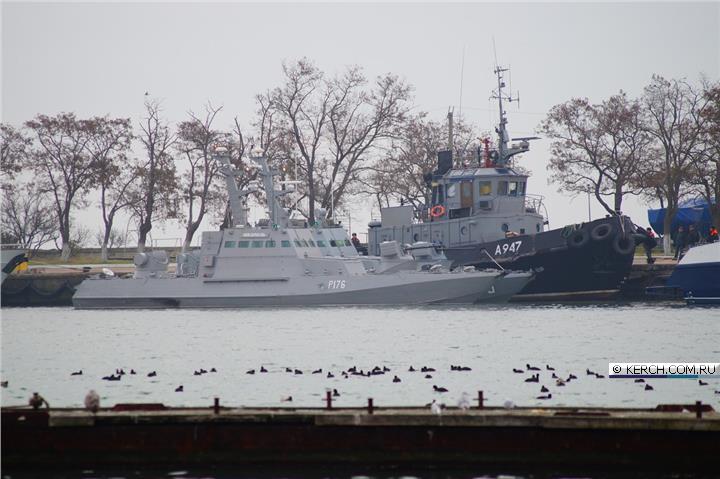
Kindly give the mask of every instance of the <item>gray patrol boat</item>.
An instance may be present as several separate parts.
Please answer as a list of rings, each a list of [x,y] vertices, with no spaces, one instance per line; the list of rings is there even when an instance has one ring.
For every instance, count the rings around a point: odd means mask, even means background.
[[[78,309],[137,308],[181,308],[330,305],[407,305],[437,303],[469,303],[507,300],[533,279],[534,273],[474,269],[470,267],[451,272],[445,266],[448,260],[429,243],[421,243],[404,248],[392,240],[379,245],[379,257],[359,256],[343,227],[323,222],[309,228],[305,223],[292,220],[277,199],[290,190],[276,192],[273,177],[279,173],[270,169],[265,158],[260,156],[252,158],[259,166],[270,216],[253,227],[248,224],[246,198],[258,188],[239,191],[235,179],[238,174],[233,167],[226,151],[219,149],[216,156],[226,181],[232,215],[230,227],[223,230],[202,233],[202,244],[199,250],[179,254],[174,274],[168,270],[169,257],[165,251],[152,251],[135,254],[135,272],[133,278],[120,278],[104,275],[81,282],[73,298],[73,306]]]

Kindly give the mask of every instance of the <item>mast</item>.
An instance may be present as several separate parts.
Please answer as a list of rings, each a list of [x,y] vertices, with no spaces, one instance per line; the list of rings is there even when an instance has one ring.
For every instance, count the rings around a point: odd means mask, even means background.
[[[499,124],[496,130],[498,137],[497,158],[494,162],[495,166],[506,167],[511,157],[517,154],[525,152],[529,150],[529,144],[528,140],[537,139],[538,137],[513,138],[513,140],[519,140],[520,144],[513,144],[508,147],[509,136],[507,130],[507,117],[503,107],[503,100],[510,102],[519,102],[519,95],[514,97],[510,94],[508,95],[504,94],[503,89],[506,85],[502,74],[510,69],[496,66],[494,72],[497,76],[498,86],[497,90],[493,92],[491,99],[498,99],[499,117]]]
[[[221,165],[219,171],[225,177],[226,187],[228,191],[228,196],[231,215],[230,227],[234,227],[239,225],[244,226],[247,222],[247,210],[244,204],[244,198],[250,191],[246,190],[241,192],[238,188],[235,177],[240,175],[233,166],[230,161],[230,154],[227,148],[223,147],[216,147],[214,157]]]

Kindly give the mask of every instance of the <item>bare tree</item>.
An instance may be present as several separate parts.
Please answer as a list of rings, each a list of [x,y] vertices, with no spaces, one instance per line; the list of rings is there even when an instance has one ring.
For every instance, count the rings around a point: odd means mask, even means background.
[[[642,185],[649,189],[660,194],[665,199],[664,238],[664,250],[667,255],[670,251],[671,225],[678,210],[680,201],[689,190],[688,182],[694,157],[701,145],[706,119],[700,114],[711,100],[701,90],[682,80],[667,80],[660,76],[654,75],[650,84],[645,88],[642,103],[646,112],[645,130],[653,137],[658,146],[658,155],[646,165]]]
[[[693,158],[691,169],[692,173],[691,180],[695,188],[708,204],[713,223],[717,227],[720,223],[720,82],[711,83],[703,82],[704,96],[708,101],[700,114],[703,123],[702,140],[697,153]]]
[[[7,185],[3,190],[2,227],[2,243],[17,243],[34,253],[43,245],[56,239],[58,230],[53,208],[49,202],[50,195],[46,192],[42,192],[37,188],[30,185]]]
[[[25,126],[31,131],[37,141],[36,147],[32,150],[32,159],[27,166],[35,173],[36,180],[42,191],[47,191],[52,195],[55,215],[62,244],[62,259],[67,260],[71,253],[71,213],[73,208],[84,203],[85,195],[91,187],[94,173],[92,156],[88,154],[86,147],[91,138],[92,127],[87,120],[78,120],[73,113],[62,113],[54,117],[39,115],[33,120],[26,122]]]
[[[115,219],[117,214],[131,206],[134,199],[130,194],[131,186],[137,179],[139,171],[137,165],[127,157],[133,137],[131,124],[129,119],[110,119],[106,117],[96,117],[91,120],[93,129],[87,148],[92,156],[100,195],[100,204],[104,228],[103,238],[99,243],[101,247],[101,257],[103,261],[108,261],[108,252]]]
[[[607,212],[613,214],[621,210],[623,198],[629,194],[638,194],[642,191],[635,181],[643,163],[647,159],[650,149],[650,137],[643,129],[641,119],[641,104],[637,101],[628,99],[623,91],[600,104],[593,105],[586,99],[573,99],[552,108],[547,117],[540,126],[540,131],[552,140],[551,148],[552,154],[550,165],[551,179],[560,183],[560,190],[575,193],[592,193]],[[606,201],[605,196],[611,196],[612,202]]]
[[[165,122],[160,117],[160,103],[155,100],[147,100],[145,104],[146,116],[140,124],[141,132],[139,138],[144,148],[146,155],[140,163],[138,170],[139,179],[130,192],[133,206],[133,215],[138,219],[138,252],[144,251],[148,235],[152,229],[154,220],[173,216],[177,214],[172,195],[177,186],[176,171],[170,151],[176,139]]]
[[[3,183],[11,181],[27,162],[29,151],[31,144],[31,140],[24,135],[22,131],[17,129],[10,125],[6,124],[0,124],[0,171],[3,176]]]
[[[189,121],[181,122],[178,126],[176,148],[179,160],[183,161],[186,169],[181,176],[180,194],[186,209],[182,216],[186,224],[186,231],[183,243],[183,251],[188,249],[196,232],[203,220],[213,200],[211,196],[215,191],[213,186],[218,175],[219,165],[213,157],[215,147],[217,143],[229,143],[228,135],[213,128],[213,122],[222,107],[215,108],[209,103],[205,108],[205,115],[201,118],[191,112]]]

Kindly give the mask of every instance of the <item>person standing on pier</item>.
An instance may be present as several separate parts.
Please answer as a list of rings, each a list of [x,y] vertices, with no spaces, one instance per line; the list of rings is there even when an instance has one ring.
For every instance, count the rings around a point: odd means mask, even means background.
[[[700,242],[700,235],[695,225],[690,225],[689,227],[688,238],[688,247],[691,248],[698,245]]]
[[[719,237],[718,231],[714,225],[710,227],[708,237],[708,243],[712,243],[718,241]]]
[[[688,239],[688,235],[683,226],[679,225],[677,230],[674,241],[675,247],[675,251],[673,259],[677,260],[682,257],[682,252],[687,246]]]
[[[645,231],[646,238],[643,242],[643,246],[646,254],[648,264],[652,264],[656,261],[652,256],[652,249],[657,246],[657,241],[651,227],[647,227]]]

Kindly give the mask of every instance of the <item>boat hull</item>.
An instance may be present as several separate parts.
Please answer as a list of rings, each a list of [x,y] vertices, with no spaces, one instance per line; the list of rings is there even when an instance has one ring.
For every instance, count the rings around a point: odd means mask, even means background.
[[[504,302],[533,279],[533,275],[528,273],[505,275],[495,272],[439,273],[404,272],[391,275],[365,275],[353,277],[323,277],[245,279],[212,282],[197,278],[92,279],[82,282],[73,298],[73,305],[79,309],[207,308],[217,308],[342,305],[409,305],[443,303],[458,304],[482,302]]]
[[[617,291],[630,272],[632,266],[635,246],[632,236],[634,228],[628,217],[613,217],[531,235],[523,235],[491,242],[445,248],[445,253],[456,265],[471,265],[481,268],[502,268],[518,270],[535,270],[537,277],[523,289],[520,294],[553,297],[562,294]]]

